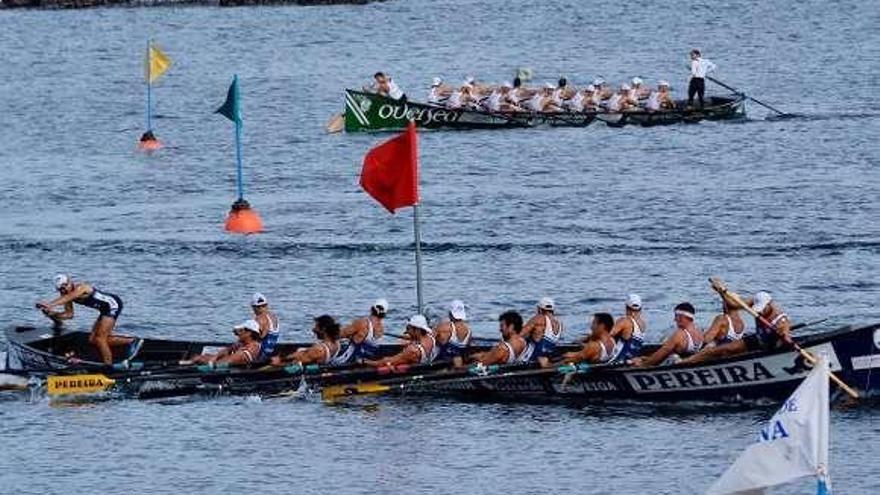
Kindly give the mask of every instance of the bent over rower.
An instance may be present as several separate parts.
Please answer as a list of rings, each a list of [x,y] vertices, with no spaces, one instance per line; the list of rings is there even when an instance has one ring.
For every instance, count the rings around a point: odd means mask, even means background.
[[[563,331],[563,323],[555,316],[555,304],[552,298],[542,297],[538,303],[536,313],[523,327],[520,335],[532,343],[535,348],[535,356],[542,367],[547,367],[550,363],[549,359],[554,353],[557,345],[561,338]]]
[[[270,310],[266,297],[260,293],[254,293],[252,297],[251,304],[252,310],[254,314],[254,320],[259,324],[260,328],[261,347],[259,361],[263,362],[269,360],[275,353],[280,334],[280,328],[278,316],[274,312]]]
[[[471,330],[466,320],[467,318],[465,306],[461,300],[453,300],[449,305],[448,318],[442,321],[434,328],[433,333],[438,347],[437,360],[452,360],[455,367],[461,367],[463,363],[462,355],[470,343],[472,335]]]
[[[60,296],[48,302],[39,302],[35,305],[48,317],[56,322],[74,318],[74,303],[96,310],[100,313],[93,326],[88,340],[97,350],[103,363],[109,365],[113,363],[113,355],[111,347],[129,346],[128,354],[126,359],[131,359],[141,347],[143,340],[134,337],[113,335],[113,331],[123,308],[122,300],[118,296],[98,289],[87,282],[75,282],[69,275],[59,274],[54,277],[54,285]],[[53,311],[55,306],[63,306],[63,311]]]
[[[341,329],[340,339],[348,339],[348,345],[344,350],[341,360],[346,363],[374,357],[377,353],[379,344],[384,334],[384,326],[383,321],[389,309],[388,301],[384,299],[379,299],[371,306],[369,316],[357,319]]]

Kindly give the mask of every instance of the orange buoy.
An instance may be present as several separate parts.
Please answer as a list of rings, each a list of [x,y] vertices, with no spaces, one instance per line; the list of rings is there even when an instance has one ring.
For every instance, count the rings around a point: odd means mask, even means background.
[[[225,223],[225,231],[234,233],[249,234],[262,232],[263,228],[262,220],[256,210],[252,209],[249,203],[245,199],[240,199],[233,203]]]
[[[144,133],[141,137],[138,143],[138,148],[145,151],[154,151],[160,149],[162,146],[161,142],[157,139],[151,130]]]

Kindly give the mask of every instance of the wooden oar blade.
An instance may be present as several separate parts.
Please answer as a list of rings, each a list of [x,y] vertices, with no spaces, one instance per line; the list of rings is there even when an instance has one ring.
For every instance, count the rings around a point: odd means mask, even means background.
[[[345,121],[344,118],[344,114],[336,114],[330,119],[325,127],[326,133],[336,133],[340,132],[344,129],[344,125]]]
[[[322,400],[329,401],[342,397],[382,393],[391,390],[391,386],[375,382],[370,382],[366,383],[337,385],[323,388],[321,392]]]
[[[47,377],[47,393],[51,396],[71,395],[80,394],[89,394],[101,392],[108,390],[115,384],[115,380],[101,374],[80,374],[78,375],[55,375]]]

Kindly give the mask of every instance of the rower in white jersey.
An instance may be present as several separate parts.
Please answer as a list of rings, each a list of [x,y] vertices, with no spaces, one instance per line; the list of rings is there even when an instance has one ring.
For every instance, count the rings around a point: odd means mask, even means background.
[[[451,89],[443,85],[443,81],[440,77],[435,77],[432,82],[428,95],[427,101],[432,104],[439,105],[443,104],[444,101],[450,97]]]
[[[713,347],[741,340],[745,335],[745,324],[740,314],[739,308],[735,303],[729,302],[726,298],[722,298],[722,313],[716,315],[703,337],[704,343],[704,347]]]
[[[561,321],[555,316],[555,302],[550,297],[542,297],[537,304],[536,313],[523,327],[521,336],[535,345],[535,356],[543,368],[550,365],[550,357],[554,354],[556,346],[560,340],[564,329]]]
[[[637,101],[646,99],[650,95],[651,91],[649,87],[645,84],[643,79],[639,77],[633,77],[631,81],[631,87],[630,98]]]
[[[598,107],[595,94],[595,87],[592,85],[588,85],[582,90],[577,92],[574,96],[568,103],[568,107],[569,111],[574,112],[596,111]]]
[[[552,84],[546,83],[541,91],[534,94],[530,99],[528,103],[528,107],[531,111],[540,113],[545,112],[557,112],[562,109],[554,103],[552,98],[554,87]]]
[[[616,320],[612,329],[609,335],[616,340],[614,361],[625,362],[640,355],[642,346],[644,342],[644,332],[648,329],[642,315],[642,298],[637,294],[632,293],[627,296],[625,303],[625,314]]]
[[[374,74],[374,83],[373,90],[379,94],[397,100],[405,100],[405,95],[398,85],[394,82],[392,78],[382,72],[378,72]]]
[[[378,353],[380,343],[384,334],[384,319],[389,309],[388,301],[384,299],[379,299],[371,306],[369,316],[357,319],[341,329],[341,338],[348,339],[348,345],[344,350],[341,359],[344,363],[354,362],[373,357]]]
[[[517,311],[507,311],[499,316],[499,329],[502,340],[488,351],[472,355],[473,362],[479,367],[494,365],[506,365],[523,364],[532,362],[534,350],[534,345],[520,335],[523,327],[523,318]]]
[[[653,112],[665,110],[671,110],[675,109],[675,103],[669,91],[669,83],[663,79],[658,82],[658,87],[656,91],[651,92],[646,102],[645,107],[648,110]]]
[[[567,84],[567,79],[564,77],[560,77],[552,95],[551,100],[557,107],[562,108],[567,100],[570,100],[576,92],[572,87]]]
[[[615,342],[609,333],[614,325],[614,320],[611,314],[607,313],[596,313],[591,320],[590,333],[581,350],[563,354],[562,358],[562,362],[573,363],[585,362],[590,363],[608,363],[614,358]]]
[[[302,366],[309,364],[330,365],[340,365],[345,363],[340,359],[341,351],[341,346],[339,342],[340,330],[339,324],[329,315],[322,315],[314,319],[313,331],[317,341],[310,347],[298,349],[294,352],[284,356],[276,356],[271,359],[272,366],[280,366],[291,364]]]
[[[600,77],[595,79],[592,84],[594,86],[597,100],[597,104],[598,104],[610,98],[614,93],[613,91],[603,78]]]
[[[448,316],[435,326],[433,333],[438,347],[437,359],[453,362],[454,366],[459,367],[463,366],[463,355],[471,340],[471,330],[467,322],[467,317],[465,305],[461,300],[452,300],[449,306]]]
[[[625,83],[621,85],[621,86],[618,92],[611,96],[606,103],[607,110],[610,112],[623,112],[635,109],[637,108],[638,102],[632,100],[630,96],[632,87]]]
[[[483,104],[489,111],[496,112],[501,112],[503,107],[506,94],[509,94],[509,86],[505,83],[502,87],[494,90],[492,92]]]
[[[430,365],[436,357],[438,352],[436,342],[426,319],[423,315],[418,314],[411,317],[407,322],[404,334],[410,342],[397,354],[389,357],[373,360],[368,359],[363,362],[369,366],[381,367],[392,367],[406,365]]]
[[[454,109],[459,109],[471,107],[475,102],[472,92],[472,85],[464,84],[458,90],[453,91],[446,103],[447,108]]]
[[[695,323],[695,308],[688,302],[682,302],[674,308],[674,319],[676,328],[673,332],[664,342],[661,347],[649,356],[635,358],[631,360],[632,366],[646,367],[664,364],[672,364],[680,362],[683,358],[694,355],[701,349],[703,341],[703,335]]]
[[[251,299],[251,305],[254,315],[254,319],[260,326],[261,349],[258,361],[263,362],[268,360],[275,354],[277,343],[280,337],[280,326],[278,316],[269,308],[267,299],[262,293],[254,293]]]

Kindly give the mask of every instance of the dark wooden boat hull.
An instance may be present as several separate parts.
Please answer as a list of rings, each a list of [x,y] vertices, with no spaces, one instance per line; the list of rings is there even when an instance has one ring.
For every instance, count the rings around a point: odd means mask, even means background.
[[[708,98],[703,109],[686,107],[686,101],[680,100],[676,102],[676,109],[653,112],[643,110],[631,112],[611,113],[598,114],[598,118],[611,127],[621,127],[629,125],[635,125],[646,127],[669,125],[684,123],[694,123],[704,120],[716,121],[721,120],[731,120],[742,119],[746,117],[746,98],[740,94],[729,97],[722,97],[714,96]]]

